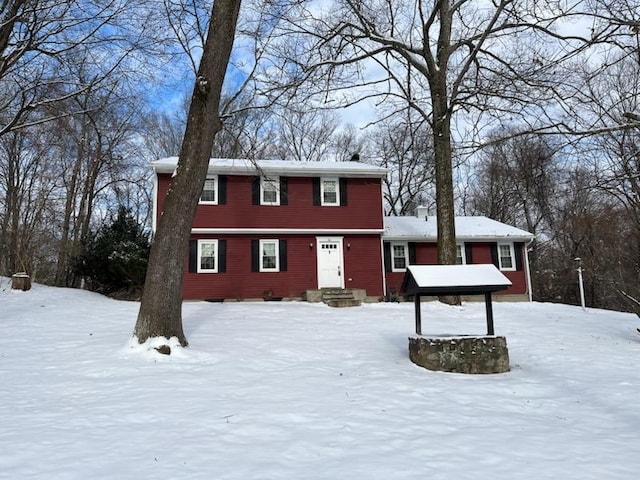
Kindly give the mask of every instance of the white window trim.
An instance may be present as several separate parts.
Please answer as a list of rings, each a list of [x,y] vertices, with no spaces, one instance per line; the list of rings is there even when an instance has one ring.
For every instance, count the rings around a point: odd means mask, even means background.
[[[394,255],[394,246],[403,246],[404,248],[405,265],[407,266],[409,265],[408,244],[407,242],[390,242],[391,260],[391,272],[406,272],[406,268],[396,268],[395,265],[394,258],[396,258]]]
[[[219,245],[217,239],[213,240],[209,239],[198,239],[197,263],[197,273],[218,273],[219,261]],[[215,269],[203,269],[201,266],[202,250],[202,246],[205,244],[215,244]]]
[[[460,248],[461,253],[462,265],[466,265],[467,263],[466,255],[465,246],[464,244],[456,244],[456,249],[459,248]],[[456,254],[456,259],[458,258]]]
[[[320,182],[320,194],[321,206],[340,206],[340,183],[338,177],[321,177]],[[324,185],[324,181],[334,181],[336,186],[336,202],[325,202],[324,192],[325,194]]]
[[[280,272],[279,255],[279,239],[259,239],[259,259],[258,257],[259,264],[259,272]],[[263,268],[263,246],[266,244],[275,244],[275,268]]]
[[[261,176],[260,179],[260,204],[263,205],[280,206],[280,190],[279,186],[280,182],[280,176],[271,176],[267,177]],[[264,200],[264,195],[265,191],[264,186],[267,181],[276,185],[276,200],[273,202],[268,202]]]
[[[514,249],[513,243],[498,243],[498,256],[499,266],[500,270],[507,271],[515,271],[516,269]],[[500,246],[505,246],[509,247],[510,254],[512,267],[503,267],[502,262],[502,258],[500,250]]]
[[[205,180],[214,180],[214,187],[215,199],[212,201],[205,201],[201,200],[202,195],[201,195],[199,200],[199,204],[210,205],[216,205],[218,204],[219,194],[219,186],[218,175],[208,175]],[[203,187],[204,189],[204,184]]]

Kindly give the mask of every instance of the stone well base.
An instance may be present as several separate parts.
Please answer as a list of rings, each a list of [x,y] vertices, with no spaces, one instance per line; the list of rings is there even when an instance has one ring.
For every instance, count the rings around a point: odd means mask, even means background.
[[[409,337],[409,355],[412,362],[429,370],[461,373],[478,374],[503,373],[509,371],[509,358],[507,345],[505,337],[499,336],[469,336],[430,338],[419,336]]]

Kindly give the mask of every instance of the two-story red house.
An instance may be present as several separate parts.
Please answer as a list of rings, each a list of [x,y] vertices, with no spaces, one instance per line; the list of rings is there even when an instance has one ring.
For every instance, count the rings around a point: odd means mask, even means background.
[[[419,208],[418,217],[383,217],[382,180],[386,175],[386,169],[357,162],[254,161],[233,159],[212,159],[192,228],[189,252],[185,255],[186,269],[183,295],[185,299],[226,300],[233,299],[304,298],[306,292],[325,288],[358,289],[371,299],[401,295],[400,287],[407,264],[437,264],[436,218],[427,218]],[[459,263],[495,263],[514,284],[505,293],[511,297],[526,299],[529,295],[528,265],[525,246],[534,237],[529,233],[483,217],[456,217]],[[151,163],[155,171],[154,228],[178,159],[173,157]]]
[[[384,228],[381,183],[386,174],[385,169],[357,162],[309,162],[212,159],[193,225],[184,288],[184,299],[217,299],[301,298],[307,290],[332,287],[364,289],[368,297],[383,297],[384,291],[381,236]],[[152,163],[156,172],[155,219],[162,210],[162,204],[178,158],[169,158]]]

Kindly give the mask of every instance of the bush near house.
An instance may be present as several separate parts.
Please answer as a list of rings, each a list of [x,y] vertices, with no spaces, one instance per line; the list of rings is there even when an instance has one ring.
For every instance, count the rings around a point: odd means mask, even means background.
[[[120,298],[137,298],[144,283],[150,247],[149,236],[127,208],[120,207],[116,216],[109,225],[104,225],[90,238],[86,239],[84,255],[76,259],[76,272],[85,278],[89,289]]]

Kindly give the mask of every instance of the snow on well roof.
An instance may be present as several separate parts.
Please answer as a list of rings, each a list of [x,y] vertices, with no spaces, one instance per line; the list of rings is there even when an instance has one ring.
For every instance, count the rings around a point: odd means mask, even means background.
[[[512,282],[492,264],[484,265],[410,265],[407,268],[415,280],[418,287],[472,287],[489,285],[506,287],[512,285]]]
[[[322,176],[337,175],[351,177],[360,177],[381,178],[386,176],[388,170],[384,168],[354,161],[344,162],[322,161],[307,162],[299,161],[232,159],[211,158],[209,165],[209,174],[216,174],[255,175],[259,173],[265,174],[295,176]],[[157,173],[173,173],[177,165],[178,157],[168,157],[150,163]]]
[[[500,238],[512,240],[531,240],[535,235],[518,228],[481,216],[459,216],[455,218],[456,239],[461,240],[483,240]],[[400,217],[384,217],[384,224],[385,228],[383,236],[386,240],[426,240],[435,241],[437,237],[437,218],[430,215],[426,221],[423,217],[402,216]]]

